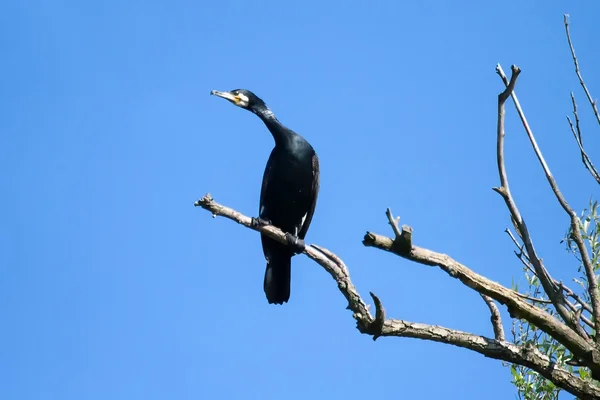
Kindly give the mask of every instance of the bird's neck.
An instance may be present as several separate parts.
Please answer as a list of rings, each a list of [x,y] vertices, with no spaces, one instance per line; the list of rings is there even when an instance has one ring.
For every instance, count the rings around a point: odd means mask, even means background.
[[[294,136],[294,132],[288,129],[281,124],[270,109],[266,106],[254,111],[254,112],[264,123],[272,134],[277,145],[287,145]]]

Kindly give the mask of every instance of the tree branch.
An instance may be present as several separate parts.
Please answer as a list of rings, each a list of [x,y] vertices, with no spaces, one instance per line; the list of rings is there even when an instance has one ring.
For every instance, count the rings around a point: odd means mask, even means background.
[[[350,280],[348,269],[341,259],[330,251],[315,245],[306,246],[303,253],[323,267],[336,281],[339,289],[348,302],[348,308],[354,312],[353,316],[357,321],[357,327],[361,333],[373,335],[374,339],[381,336],[390,336],[415,338],[449,344],[477,352],[487,357],[522,365],[539,373],[560,387],[582,399],[600,398],[600,389],[588,381],[582,379],[557,366],[553,361],[534,348],[515,345],[503,340],[496,340],[448,328],[394,319],[386,319],[384,309],[378,297],[371,293],[376,306],[376,318],[372,317],[367,306]],[[369,233],[365,237],[365,245],[370,245],[389,251],[408,252],[399,255],[425,265],[439,266],[452,276],[460,279],[467,285],[503,303],[509,303],[509,309],[524,315],[536,314],[540,318],[533,318],[533,322],[538,326],[561,325],[559,321],[524,302],[513,292],[476,274],[447,256],[413,246],[410,227],[403,226],[397,241],[405,242],[395,246],[392,239]],[[281,243],[286,243],[285,233],[272,225],[256,226],[251,225],[251,218],[216,202],[208,194],[194,204],[212,213],[213,217],[222,216],[248,228],[260,232]],[[574,340],[579,347],[588,345],[574,334]],[[590,356],[579,356],[583,361]],[[573,354],[583,354],[579,351]],[[505,301],[500,301],[497,296]]]
[[[600,332],[600,295],[594,269],[579,229],[579,219],[562,194],[537,144],[514,90],[514,83],[508,82],[502,68],[498,64],[497,71],[507,88],[499,97],[499,118],[498,129],[499,143],[504,136],[504,103],[509,95],[511,96],[529,139],[550,185],[559,203],[570,218],[570,222],[573,239],[577,245],[588,280],[588,291],[590,295],[595,331]],[[552,282],[552,280],[535,253],[526,227],[522,219],[513,214],[512,206],[517,213],[516,205],[512,202],[506,202],[517,222],[523,224],[521,231],[524,236],[524,241],[531,261],[546,292],[561,316],[573,329],[578,329],[572,325],[573,316],[566,306],[564,297]],[[512,66],[513,75],[520,73],[518,67]],[[596,343],[600,342],[600,335],[595,335]],[[511,193],[507,191],[509,199]],[[500,164],[500,154],[498,158]]]
[[[597,101],[592,99],[592,97],[581,75],[578,62],[573,45],[572,44],[569,27],[569,15],[564,13],[564,22],[566,34],[574,64],[576,73],[580,83],[593,110],[597,120],[600,125],[600,114],[597,107]]]
[[[571,101],[573,104],[573,115],[575,118],[575,126],[573,126],[573,123],[567,114],[567,120],[571,129],[573,136],[581,154],[581,161],[592,177],[600,184],[600,175],[583,147],[583,142],[581,136],[581,129],[579,125],[579,116],[577,112],[577,104],[575,101],[575,97],[571,91]]]
[[[505,112],[505,103],[509,96],[514,95],[514,90],[520,70],[517,66],[512,65],[512,75],[510,81],[508,81],[500,65],[498,63],[496,70],[506,84],[506,88],[498,97],[498,115],[497,138],[497,161],[501,186],[493,189],[502,196],[511,215],[513,222],[523,241],[530,260],[533,266],[542,286],[563,320],[569,325],[572,320],[572,316],[565,303],[566,302],[562,294],[554,283],[554,281],[536,253],[527,225],[522,217],[514,200],[511,194],[505,165],[504,152],[504,142],[505,132],[504,128]],[[571,329],[576,329],[572,325]]]
[[[573,112],[575,119],[575,127],[569,116],[566,117],[573,135],[579,148],[584,166],[590,173],[596,182],[600,184],[600,175],[585,150],[583,146],[582,139],[582,135],[580,127],[580,123],[577,108],[577,106],[574,95],[571,91],[571,98],[573,106]]]
[[[370,315],[369,308],[363,301],[350,279],[349,272],[346,266],[341,259],[329,251],[321,247],[312,245],[306,247],[303,253],[323,267],[336,281],[339,289],[342,293],[348,302],[348,309],[354,312],[353,316],[356,320],[359,331],[366,333],[371,333],[375,319]],[[263,233],[283,244],[287,244],[285,233],[279,229],[271,225],[267,225],[255,227],[251,222],[251,218],[244,215],[232,209],[215,202],[209,193],[204,196],[193,205],[202,207],[202,208],[211,212],[213,217],[222,216],[253,230]]]
[[[491,315],[490,320],[492,324],[496,340],[501,341],[505,341],[505,336],[501,318],[499,310],[495,303],[493,299],[483,294],[480,294],[482,298],[488,307],[490,311]]]
[[[533,274],[537,276],[534,269],[531,265],[527,256],[522,250],[522,246],[518,242],[510,230],[506,229],[505,231],[519,250],[519,252],[514,253],[527,269]],[[567,296],[572,298],[581,305],[582,309],[587,310],[591,315],[592,311],[590,306],[568,287],[562,282],[553,280],[553,284],[557,285]],[[593,324],[586,316],[582,315],[578,308],[568,300],[566,300],[566,304],[570,308],[572,312],[577,313],[583,322],[591,328],[595,328]],[[522,297],[534,302],[548,304],[552,304],[552,301],[539,299],[534,297],[527,296],[517,292]],[[583,337],[589,337],[588,332],[583,333],[580,329],[577,329]]]
[[[502,304],[506,305],[511,316],[515,318],[525,319],[536,326],[561,343],[574,354],[586,361],[586,366],[600,375],[600,352],[590,343],[573,330],[548,313],[522,299],[516,292],[486,278],[476,273],[447,255],[434,252],[427,249],[415,246],[411,242],[401,244],[396,240],[367,231],[363,240],[363,244],[368,247],[373,247],[393,253],[408,260],[424,265],[438,267],[452,277],[458,279],[466,286],[480,293],[490,297]]]
[[[581,399],[600,399],[600,388],[595,386],[593,382],[584,380],[559,367],[551,360],[534,347],[530,346],[520,346],[504,341],[490,339],[485,337],[443,327],[392,319],[386,321],[383,328],[382,336],[391,336],[415,338],[448,344],[471,350],[490,358],[501,360],[520,365],[532,369],[562,388]]]

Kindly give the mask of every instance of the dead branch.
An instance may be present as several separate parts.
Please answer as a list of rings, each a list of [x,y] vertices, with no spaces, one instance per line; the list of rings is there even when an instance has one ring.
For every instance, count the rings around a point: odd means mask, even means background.
[[[564,291],[566,295],[572,298],[578,303],[582,306],[583,309],[587,311],[591,314],[592,310],[588,303],[584,301],[581,297],[574,292],[568,287],[561,282],[559,282],[560,289]]]
[[[350,280],[348,269],[341,259],[330,251],[315,245],[306,246],[303,253],[323,267],[336,281],[339,289],[348,302],[348,309],[352,310],[360,332],[375,337],[388,336],[415,338],[449,344],[477,352],[487,357],[522,365],[535,371],[553,382],[558,386],[582,399],[600,398],[600,389],[591,382],[582,379],[557,366],[553,361],[533,347],[520,346],[501,340],[497,340],[443,327],[418,323],[395,319],[386,319],[385,311],[379,298],[371,293],[376,306],[376,318],[372,317],[367,306]],[[504,304],[516,314],[532,317],[531,321],[541,327],[546,327],[560,338],[580,349],[573,352],[588,366],[590,357],[598,359],[595,351],[584,341],[565,327],[559,321],[522,300],[513,291],[476,274],[447,256],[414,246],[412,244],[411,228],[404,225],[396,241],[404,243],[394,245],[394,240],[368,232],[363,242],[366,246],[371,246],[395,253],[423,265],[438,266],[452,276],[459,279],[468,286]],[[286,243],[285,233],[271,225],[253,226],[250,218],[235,210],[217,203],[208,194],[194,204],[212,213],[213,217],[222,216],[250,229],[264,233],[269,237],[282,243]]]
[[[569,15],[564,13],[564,22],[566,34],[571,53],[573,60],[576,74],[590,104],[593,110],[597,120],[600,125],[600,114],[597,107],[597,101],[593,99],[582,77],[579,67],[578,60],[576,56],[573,44],[572,44],[569,27]]]
[[[448,344],[474,351],[486,357],[505,361],[524,366],[539,373],[560,387],[581,399],[598,399],[600,395],[600,388],[596,387],[593,382],[583,380],[556,365],[557,364],[532,346],[520,346],[504,341],[493,340],[485,337],[443,327],[392,319],[386,321],[383,328],[382,336],[391,336],[415,338]]]
[[[546,300],[530,296],[517,292],[519,296],[525,299],[535,303],[544,304],[551,304],[553,303],[549,300]]]
[[[364,333],[370,333],[375,319],[370,315],[369,308],[363,301],[350,279],[349,272],[344,263],[336,256],[332,257],[332,253],[324,248],[312,245],[314,246],[306,246],[304,253],[311,259],[323,267],[336,281],[340,290],[348,302],[348,309],[354,312],[353,316],[356,320],[358,329]],[[238,223],[246,227],[263,233],[285,245],[286,243],[285,233],[279,229],[271,225],[267,225],[255,227],[251,223],[251,218],[244,215],[230,208],[224,206],[215,202],[209,193],[204,196],[193,205],[202,207],[202,208],[211,212],[213,217],[222,216]]]
[[[591,315],[592,309],[585,301],[562,282],[557,281],[553,279],[553,284],[557,285],[566,296],[571,298],[581,305],[581,309],[588,311]],[[519,244],[515,237],[509,229],[505,229],[505,231],[519,250],[519,252],[515,251],[516,256],[531,273],[535,275],[535,271],[530,262],[527,255],[523,251],[523,246]],[[595,327],[593,324],[588,318],[582,314],[576,306],[568,300],[565,302],[572,312],[577,313],[583,322],[591,328]],[[516,292],[522,297],[531,301],[539,303],[552,304],[552,301],[532,297]],[[588,337],[589,336],[586,331],[585,336],[582,332],[582,336]]]
[[[504,158],[504,144],[505,132],[504,128],[505,112],[505,103],[509,96],[513,95],[517,79],[520,73],[520,69],[513,65],[511,79],[508,81],[499,63],[496,68],[497,73],[502,77],[506,85],[506,89],[498,96],[498,116],[497,139],[497,161],[501,185],[493,189],[502,196],[511,215],[514,224],[522,239],[530,261],[546,293],[553,304],[564,321],[569,324],[572,319],[571,313],[567,307],[564,297],[555,284],[553,279],[537,255],[527,226],[512,196],[509,185]],[[576,329],[572,325],[571,329]]]
[[[499,125],[498,129],[499,143],[504,136],[504,103],[509,95],[511,96],[523,125],[552,190],[559,203],[569,217],[573,239],[577,245],[588,280],[588,291],[590,295],[595,332],[600,332],[600,295],[593,266],[579,228],[579,219],[562,194],[539,148],[515,93],[514,88],[513,77],[509,83],[500,65],[497,65],[497,71],[506,86],[506,90],[499,97]],[[514,201],[506,202],[517,223],[523,223],[521,231],[524,236],[524,241],[529,257],[546,292],[564,321],[574,329],[580,331],[577,327],[572,324],[574,317],[567,308],[564,296],[552,282],[552,280],[535,253],[529,234],[520,214],[514,214],[514,210],[518,213]],[[512,66],[513,76],[521,71],[516,66]],[[600,335],[595,335],[596,343],[600,342]],[[505,199],[510,197],[510,192],[506,190]],[[499,163],[504,161],[499,158]]]
[[[452,277],[458,279],[466,286],[481,294],[487,295],[502,304],[506,305],[511,317],[527,320],[562,344],[578,357],[586,361],[586,366],[600,375],[600,352],[593,345],[575,331],[548,313],[522,299],[516,292],[486,278],[476,273],[447,255],[434,252],[430,250],[406,243],[399,245],[397,240],[367,231],[363,240],[363,244],[368,247],[373,247],[390,252],[408,260],[427,266],[438,267]]]
[[[500,312],[493,299],[483,294],[480,294],[482,298],[488,307],[491,315],[490,318],[496,340],[501,341],[505,341],[505,337],[504,330],[501,319]]]
[[[573,114],[575,118],[575,126],[569,116],[566,117],[573,135],[581,153],[582,161],[585,167],[596,181],[596,182],[600,184],[600,175],[588,155],[583,146],[582,140],[582,136],[576,101],[573,93],[571,91],[571,97],[573,108]]]

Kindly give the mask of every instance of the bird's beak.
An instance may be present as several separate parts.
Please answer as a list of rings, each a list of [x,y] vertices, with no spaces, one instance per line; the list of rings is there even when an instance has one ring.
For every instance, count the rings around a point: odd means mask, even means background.
[[[211,95],[214,95],[225,99],[237,105],[240,101],[240,97],[236,96],[229,92],[223,92],[215,90],[211,90]]]

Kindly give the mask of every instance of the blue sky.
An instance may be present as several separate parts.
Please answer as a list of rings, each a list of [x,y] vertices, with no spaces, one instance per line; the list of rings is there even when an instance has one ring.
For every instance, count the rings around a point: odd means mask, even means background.
[[[274,142],[258,118],[208,94],[211,89],[248,88],[264,99],[283,123],[309,139],[321,158],[321,195],[307,241],[329,248],[344,258],[363,297],[372,291],[381,296],[389,316],[492,335],[487,308],[477,295],[443,273],[361,245],[365,230],[391,234],[383,213],[388,206],[414,229],[415,244],[448,253],[471,268],[508,286],[522,271],[504,230],[510,223],[503,202],[490,188],[498,184],[495,156],[496,101],[502,85],[493,68],[499,61],[508,72],[513,62],[524,69],[516,90],[559,185],[577,210],[598,190],[583,168],[564,117],[570,110],[569,90],[577,91],[589,147],[598,146],[597,131],[573,72],[561,15],[570,12],[575,43],[586,80],[597,97],[600,90],[598,39],[600,6],[587,2],[350,2],[132,1],[128,2],[22,1],[0,5],[1,89],[0,164],[4,172],[0,237],[0,303],[4,328],[0,332],[0,397],[4,399],[236,399],[426,398],[481,399],[513,398],[509,371],[497,361],[450,346],[408,339],[383,338],[375,342],[359,333],[332,278],[304,256],[294,257],[291,301],[283,306],[268,306],[262,288],[264,263],[258,234],[193,207],[193,202],[209,191],[220,202],[255,216],[264,165]],[[576,266],[559,243],[569,223],[550,191],[512,108],[507,121],[507,163],[511,187],[534,236],[535,245],[553,273],[567,280]]]

